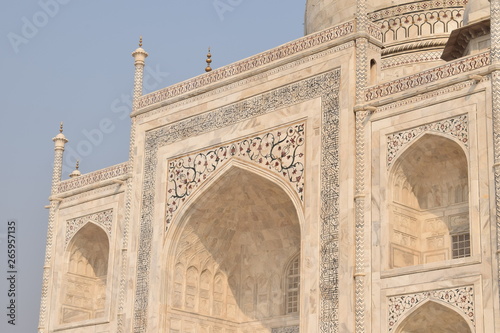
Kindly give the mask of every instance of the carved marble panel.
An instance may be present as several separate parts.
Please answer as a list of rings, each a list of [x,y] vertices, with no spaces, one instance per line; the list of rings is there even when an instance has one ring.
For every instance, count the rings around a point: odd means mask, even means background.
[[[233,158],[238,158],[252,162],[279,175],[294,188],[300,200],[303,200],[304,182],[304,168],[305,154],[304,150],[305,134],[305,122],[285,127],[260,135],[243,139],[239,141],[223,145],[168,161],[168,177],[166,222],[168,226],[172,221],[176,212],[195,189],[202,185],[206,180],[210,179],[211,174]]]
[[[474,286],[464,286],[455,288],[436,290],[404,295],[392,296],[388,298],[388,322],[389,332],[392,332],[397,325],[399,321],[407,312],[423,303],[425,300],[434,300],[446,303],[460,312],[475,325],[475,314],[474,291]]]
[[[113,221],[113,209],[109,209],[100,212],[94,213],[80,217],[72,219],[67,220],[66,223],[65,246],[66,246],[73,236],[88,222],[92,222],[102,227],[109,237],[111,237],[111,233]]]
[[[395,161],[399,151],[406,147],[418,137],[421,133],[428,132],[433,132],[447,134],[457,139],[462,142],[464,146],[468,147],[469,136],[468,131],[468,115],[461,115],[459,116],[450,118],[409,129],[399,132],[387,135],[387,168]]]

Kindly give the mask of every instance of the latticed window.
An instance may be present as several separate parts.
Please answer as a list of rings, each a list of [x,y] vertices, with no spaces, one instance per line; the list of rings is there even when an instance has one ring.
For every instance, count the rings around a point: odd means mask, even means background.
[[[469,257],[470,255],[470,235],[469,233],[466,233],[462,234],[452,235],[452,257],[453,259],[460,258]]]
[[[287,269],[286,284],[286,313],[299,313],[300,277],[300,268],[299,255],[296,258],[292,260]]]

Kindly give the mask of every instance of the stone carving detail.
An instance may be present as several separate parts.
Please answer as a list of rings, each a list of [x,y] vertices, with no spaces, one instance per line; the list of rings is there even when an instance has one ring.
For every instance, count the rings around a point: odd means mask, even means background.
[[[272,333],[299,333],[299,326],[289,326],[291,327],[286,327],[274,328],[272,329]]]
[[[168,166],[167,211],[166,222],[168,226],[171,222],[175,213],[193,191],[205,182],[213,172],[234,157],[252,161],[280,175],[293,186],[301,201],[303,200],[304,180],[304,156],[305,124],[301,123],[275,130],[264,135],[249,138],[233,143],[220,146],[212,149],[169,161]]]
[[[284,58],[317,46],[334,40],[354,32],[354,21],[350,21],[313,34],[308,35],[279,47],[235,63],[212,71],[208,73],[147,95],[141,97],[138,101],[138,108],[142,108],[202,87],[207,85],[257,68],[280,60]]]
[[[382,32],[379,27],[379,26],[370,22],[368,22],[366,29],[370,36],[371,36],[380,41],[382,41],[382,36],[383,38]]]
[[[109,209],[107,210],[95,213],[72,219],[66,221],[66,226],[65,245],[67,245],[74,235],[88,222],[92,222],[102,227],[109,237],[111,237],[112,226],[113,210]]]
[[[365,246],[364,235],[365,231],[364,214],[364,202],[365,172],[365,134],[364,121],[368,113],[360,110],[355,113],[356,121],[355,162],[356,162],[355,181],[355,222],[356,226],[355,235],[355,332],[360,333],[365,332],[365,314],[364,276]],[[368,39],[359,37],[356,41],[356,104],[361,105],[364,101],[364,96],[368,82],[369,63],[368,58]],[[361,32],[372,30],[367,14],[367,0],[361,0],[356,2],[356,19],[358,30]],[[322,328],[324,333],[331,332],[330,329]],[[334,331],[338,331],[337,327]]]
[[[140,234],[140,245],[137,263],[137,282],[134,315],[134,333],[148,332],[147,321],[149,286],[149,276],[153,227],[153,213],[155,206],[155,182],[158,159],[157,152],[160,147],[197,135],[211,131],[271,112],[279,108],[322,96],[322,138],[321,216],[322,220],[321,241],[321,276],[320,280],[321,296],[321,324],[323,332],[338,332],[338,226],[339,196],[338,161],[339,99],[340,70],[336,69],[329,72],[291,84],[269,92],[187,119],[151,131],[146,134],[144,172]]]
[[[500,71],[496,70],[491,73],[492,81],[492,104],[493,126],[494,150],[494,159],[495,165],[494,169],[495,185],[496,224],[497,250],[500,250]],[[493,65],[498,65],[500,62],[500,2],[497,0],[493,0],[490,7],[491,15],[491,61]],[[500,276],[500,256],[497,257],[498,276]]]
[[[490,65],[490,56],[489,52],[485,52],[468,57],[461,58],[456,61],[449,62],[444,65],[437,67],[412,75],[395,80],[367,89],[365,97],[367,102],[369,101],[401,92],[443,79],[484,67]]]
[[[455,92],[470,87],[476,83],[472,80],[468,80],[457,84],[451,85],[447,87],[426,93],[420,94],[415,96],[391,103],[378,107],[375,112],[378,113],[392,110],[401,107],[414,104],[428,99],[433,98]],[[485,75],[481,81],[482,82],[490,80],[490,75]]]
[[[322,103],[322,150],[321,173],[321,218],[320,251],[321,255],[320,262],[320,333],[333,333],[338,332],[338,297],[339,293],[338,286],[338,276],[339,254],[338,242],[339,236],[339,222],[338,218],[339,212],[339,133],[339,102],[337,81],[330,93],[325,91]]]
[[[45,328],[47,311],[48,294],[50,289],[50,284],[52,253],[52,248],[54,236],[55,221],[56,211],[59,205],[57,201],[51,200],[50,205],[47,234],[46,247],[41,295],[40,313],[39,322],[39,327]],[[54,156],[54,162],[51,189],[51,195],[57,194],[59,184],[61,179],[63,162],[63,153],[64,149],[58,148],[56,146]]]
[[[122,243],[122,258],[121,264],[120,279],[117,320],[117,333],[123,333],[125,330],[124,326],[125,308],[124,310],[127,288],[127,271],[128,267],[127,265],[128,253],[126,249],[128,248],[128,234],[129,230],[132,200],[133,197],[132,192],[133,187],[132,182],[132,178],[129,178],[126,183],[125,208],[123,224]],[[137,118],[132,118],[131,125],[129,155],[129,165],[128,172],[132,172],[132,168],[134,164],[135,156],[135,144],[136,136]]]
[[[125,162],[120,164],[113,166],[77,177],[60,182],[58,189],[59,193],[68,191],[79,188],[84,186],[93,184],[101,182],[110,179],[125,175],[129,172],[129,162]]]
[[[381,68],[382,70],[392,68],[392,67],[403,66],[422,62],[435,61],[440,61],[442,52],[432,51],[434,52],[416,53],[412,53],[399,56],[390,57],[382,60],[382,64]]]
[[[453,30],[462,26],[463,9],[458,8],[454,9],[446,9],[427,11],[416,13],[414,12],[395,17],[392,17],[378,21],[382,35],[382,41],[385,43],[390,42],[390,43],[409,39],[413,40],[419,37],[429,37],[435,34],[449,33]]]
[[[456,288],[430,291],[389,297],[388,300],[389,317],[388,318],[389,332],[392,332],[401,317],[410,310],[427,300],[434,300],[446,303],[456,308],[459,312],[463,313],[475,326],[474,288],[473,286],[465,286]]]
[[[464,144],[464,146],[468,147],[468,115],[461,115],[456,117],[450,118],[433,123],[427,124],[400,132],[387,135],[387,166],[389,167],[394,162],[399,151],[416,139],[421,133],[428,132],[435,132],[447,134],[454,137]]]
[[[451,7],[463,7],[467,4],[468,0],[446,0],[446,4],[441,0],[425,0],[423,1],[417,1],[408,3],[386,8],[376,11],[372,12],[368,14],[369,19],[373,21],[379,21],[379,20],[396,16],[411,12],[424,11],[435,9],[440,9],[444,7],[450,8]]]

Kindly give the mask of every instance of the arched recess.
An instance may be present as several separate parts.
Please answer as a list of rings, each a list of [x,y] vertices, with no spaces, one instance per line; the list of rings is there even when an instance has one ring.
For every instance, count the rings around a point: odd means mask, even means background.
[[[178,218],[174,220],[168,232],[173,234],[169,237],[166,279],[173,287],[167,286],[164,300],[169,311],[167,318],[167,331],[193,323],[208,330],[256,330],[283,326],[284,319],[290,325],[299,325],[299,311],[286,314],[284,276],[291,257],[300,252],[301,236],[299,218],[296,206],[287,192],[262,170],[263,176],[258,174],[248,165],[233,163],[220,171],[216,179],[194,193]],[[198,274],[199,287],[190,287],[188,281],[193,281],[195,269]],[[194,295],[190,306],[181,300]]]
[[[68,245],[65,256],[67,263],[63,279],[61,302],[60,323],[64,324],[100,318],[105,315],[106,290],[109,250],[109,241],[106,232],[100,227],[93,223],[88,222],[74,235]]]
[[[454,309],[449,306],[433,301],[427,301],[409,313],[401,322],[395,331],[395,333],[470,333],[474,332],[473,325]]]
[[[389,220],[388,227],[390,259],[389,268],[403,267],[471,256],[471,247],[469,213],[469,187],[468,164],[467,158],[462,147],[453,140],[440,135],[425,134],[412,143],[397,159],[390,170],[388,189],[389,193]]]

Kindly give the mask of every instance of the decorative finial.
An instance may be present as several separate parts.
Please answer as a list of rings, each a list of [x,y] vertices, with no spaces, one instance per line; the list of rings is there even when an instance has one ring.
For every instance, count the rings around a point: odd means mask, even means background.
[[[64,150],[64,146],[68,141],[65,137],[63,133],[63,122],[60,122],[60,124],[59,133],[52,139],[55,143],[55,149],[58,150]]]
[[[139,45],[139,47],[142,47],[142,36],[140,36]]]
[[[210,65],[212,61],[211,59],[210,46],[208,49],[206,64],[207,62],[207,67],[205,69],[206,72],[208,72],[212,71],[212,67],[211,69]]]
[[[73,178],[81,176],[81,172],[79,170],[79,160],[76,161],[76,166],[75,170],[72,171],[69,175],[70,178]]]

